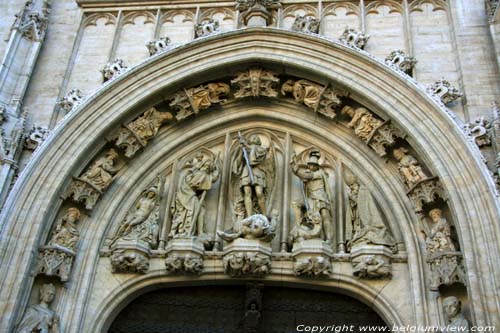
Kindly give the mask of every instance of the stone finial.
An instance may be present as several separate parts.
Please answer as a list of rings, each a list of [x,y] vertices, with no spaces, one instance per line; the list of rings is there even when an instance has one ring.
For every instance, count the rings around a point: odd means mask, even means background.
[[[165,36],[158,39],[146,43],[146,48],[147,46],[150,56],[152,56],[161,53],[162,53],[168,50],[170,42],[171,42],[170,38],[166,36]]]
[[[208,36],[218,32],[219,28],[219,21],[211,18],[201,23],[197,23],[195,26],[195,34],[196,38]]]
[[[245,25],[248,27],[261,27],[270,25],[272,22],[273,15],[273,10],[281,7],[281,0],[236,0],[236,10],[240,11],[243,23]]]
[[[69,113],[71,111],[78,106],[82,99],[83,99],[81,90],[76,89],[72,89],[61,99],[58,101],[57,105],[67,112]]]
[[[440,100],[445,105],[450,103],[454,101],[463,96],[463,94],[456,88],[451,85],[450,82],[444,79],[441,79],[428,87],[427,92]]]
[[[101,72],[103,76],[103,82],[106,82],[116,78],[117,77],[127,69],[127,67],[122,59],[115,59],[114,61],[107,63],[101,71]]]
[[[26,138],[25,143],[25,148],[29,150],[36,150],[45,140],[48,136],[49,134],[49,130],[45,127],[40,126],[36,125],[33,125],[32,129],[31,129]]]
[[[320,20],[312,17],[308,16],[297,15],[291,29],[294,31],[297,31],[307,33],[316,33],[316,35],[319,31],[320,24]]]
[[[339,41],[344,44],[351,47],[355,47],[363,50],[371,35],[360,32],[359,32],[351,28],[346,28],[342,35],[340,36]]]
[[[405,51],[399,50],[395,50],[390,53],[390,55],[385,58],[385,63],[390,66],[405,73],[409,73],[413,68],[417,62],[416,58],[406,55]]]

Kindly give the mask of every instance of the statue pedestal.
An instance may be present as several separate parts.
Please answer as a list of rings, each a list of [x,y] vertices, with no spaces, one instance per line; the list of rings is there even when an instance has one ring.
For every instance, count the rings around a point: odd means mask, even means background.
[[[263,242],[259,240],[237,238],[225,247],[223,258],[225,273],[231,276],[241,276],[248,275],[261,276],[269,273],[271,266],[271,258],[272,250],[269,242]]]
[[[391,262],[393,254],[391,250],[387,246],[379,245],[372,245],[360,244],[352,247],[350,257],[353,268],[353,275],[361,278],[370,279],[389,278],[392,276],[391,269]]]
[[[204,267],[203,261],[204,251],[204,247],[202,243],[193,238],[173,238],[168,244],[165,250],[166,252],[166,258],[165,263],[167,274],[201,274]]]
[[[139,273],[143,274],[147,272],[149,268],[149,261],[151,254],[151,250],[149,244],[145,242],[136,240],[124,240],[120,239],[111,246],[111,259],[112,273]]]
[[[331,273],[331,258],[334,253],[330,245],[320,239],[312,239],[298,242],[293,244],[292,255],[294,262],[294,272],[296,276],[317,277],[328,277]]]
[[[44,246],[40,248],[38,257],[37,270],[37,274],[49,276],[56,276],[60,278],[61,282],[65,282],[68,281],[72,266],[75,255],[75,252],[67,248],[55,245],[56,246]]]

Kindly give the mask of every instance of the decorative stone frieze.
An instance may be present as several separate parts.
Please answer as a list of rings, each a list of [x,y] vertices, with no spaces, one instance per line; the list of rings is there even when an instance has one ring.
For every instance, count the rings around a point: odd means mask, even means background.
[[[480,148],[486,146],[491,146],[491,126],[490,122],[483,117],[479,117],[472,122],[464,125],[463,129],[466,136],[471,137],[472,141]]]
[[[441,79],[428,87],[427,92],[439,100],[446,105],[451,103],[464,95],[456,88],[452,86],[450,82],[444,79]]]
[[[201,23],[197,23],[194,28],[195,30],[195,38],[204,37],[217,33],[219,30],[219,21],[215,19],[211,18]]]
[[[36,150],[45,140],[48,136],[49,134],[49,130],[45,127],[40,126],[36,125],[33,125],[32,129],[31,129],[26,138],[25,142],[24,147],[29,150]]]
[[[76,247],[79,239],[79,231],[76,224],[80,219],[81,215],[80,211],[76,208],[69,208],[64,216],[57,225],[47,245],[41,247],[39,251],[36,273],[48,276],[56,276],[63,282],[68,281],[76,251]]]
[[[236,10],[240,11],[241,16],[243,24],[248,27],[260,27],[267,26],[271,25],[273,17],[273,11],[281,7],[281,0],[236,0]]]
[[[114,79],[124,72],[126,71],[127,67],[122,59],[115,59],[114,61],[107,63],[101,71],[101,72],[103,76],[103,82],[107,82]]]
[[[320,24],[320,20],[310,16],[307,16],[297,15],[291,29],[294,31],[302,32],[307,33],[313,33],[317,34],[319,32]]]
[[[381,120],[365,108],[362,107],[355,109],[350,106],[346,106],[341,110],[341,114],[351,118],[348,127],[352,128],[357,136],[361,138],[365,143],[382,157],[387,156],[387,149],[391,147],[395,144],[398,137],[403,138],[404,134],[388,120],[388,121]]]
[[[161,178],[158,178],[158,186],[153,186],[144,191],[130,210],[121,224],[111,242],[111,263],[113,273],[146,273],[149,267],[149,259],[151,255],[151,250],[156,249],[158,245],[159,227],[159,210]]]
[[[375,279],[392,278],[392,268],[391,264],[392,256],[392,251],[387,246],[379,245],[354,245],[351,250],[351,261],[353,268],[353,275],[363,279]]]
[[[170,102],[169,104],[172,109],[176,111],[176,119],[180,121],[192,115],[196,115],[201,111],[207,109],[213,105],[222,103],[226,101],[223,97],[226,97],[230,91],[229,85],[222,83],[210,83],[194,88],[184,89],[176,93],[170,98]]]
[[[336,118],[336,111],[342,103],[341,97],[345,97],[348,96],[348,92],[343,89],[320,85],[307,80],[299,79],[301,80],[287,80],[282,86],[281,91],[283,95],[291,94],[296,102],[301,103],[321,114],[331,119]]]
[[[108,139],[115,142],[115,145],[124,151],[124,155],[129,158],[135,155],[140,149],[145,147],[149,142],[152,139],[156,136],[161,126],[174,118],[170,112],[159,112],[156,108],[152,107],[136,119],[115,131]]]
[[[390,55],[385,58],[385,63],[390,66],[398,70],[409,74],[417,62],[416,58],[406,55],[405,51],[399,50],[395,50],[390,53]]]
[[[146,46],[149,52],[150,56],[163,53],[169,49],[169,45],[171,41],[169,37],[165,36],[160,38],[146,43]]]
[[[64,198],[69,198],[76,202],[84,204],[86,209],[91,210],[95,205],[100,197],[113,181],[115,175],[121,167],[116,165],[119,157],[114,149],[110,149],[103,155],[97,158],[92,164],[80,177],[74,178],[64,194]]]
[[[83,98],[82,92],[80,90],[76,89],[72,89],[61,99],[57,103],[59,107],[60,107],[68,113],[72,111],[74,109],[79,105]]]
[[[342,35],[340,36],[339,41],[344,44],[350,47],[355,47],[360,49],[364,49],[364,48],[370,37],[370,36],[371,35],[362,33],[350,28],[346,28]]]
[[[166,256],[165,265],[167,274],[194,274],[198,275],[201,274],[204,268],[203,258],[204,254],[204,246],[201,242],[194,238],[175,238],[170,241],[165,250],[166,252]]]
[[[60,321],[59,317],[50,307],[50,305],[53,301],[56,295],[56,287],[52,284],[43,284],[40,290],[39,304],[29,306],[24,314],[24,315],[15,332],[20,333],[36,332],[45,333],[60,333]]]
[[[278,95],[279,83],[280,79],[274,72],[259,68],[252,68],[246,71],[238,73],[236,78],[231,81],[231,85],[237,89],[233,96],[238,99],[248,97],[258,97],[262,96],[267,97],[277,97]]]

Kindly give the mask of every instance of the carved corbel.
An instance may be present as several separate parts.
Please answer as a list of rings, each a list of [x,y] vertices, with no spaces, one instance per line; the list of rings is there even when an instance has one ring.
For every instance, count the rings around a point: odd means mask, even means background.
[[[96,159],[88,169],[79,177],[75,177],[67,189],[63,196],[65,198],[71,198],[73,201],[84,204],[86,209],[91,210],[95,205],[100,197],[113,181],[115,175],[121,167],[118,163],[118,155],[114,149],[110,149],[102,156]]]
[[[257,97],[263,96],[273,98],[278,96],[278,86],[280,79],[274,72],[258,68],[253,68],[243,72],[238,73],[236,78],[231,81],[231,85],[238,90],[234,93],[234,98]]]
[[[165,36],[160,38],[153,41],[148,41],[150,42],[146,43],[146,48],[147,46],[150,56],[151,56],[162,53],[168,50],[169,49],[169,45],[171,41],[169,37]]]
[[[340,36],[339,41],[344,44],[350,47],[355,47],[360,49],[364,49],[364,48],[370,37],[370,36],[371,35],[362,33],[350,28],[346,28],[342,35]]]
[[[157,134],[161,126],[174,118],[170,112],[159,112],[156,108],[152,107],[136,119],[129,123],[124,125],[113,133],[108,139],[115,142],[115,145],[124,151],[124,155],[129,158],[135,155],[140,149],[145,147]]]
[[[210,83],[194,88],[184,89],[176,93],[170,98],[170,102],[169,104],[172,109],[176,111],[176,119],[180,121],[192,115],[196,115],[201,111],[209,108],[214,104],[220,104],[226,101],[223,97],[226,97],[230,91],[229,85],[224,83]]]
[[[342,103],[341,98],[348,96],[348,92],[343,89],[328,86],[324,86],[310,81],[301,79],[296,81],[292,80],[287,80],[282,86],[281,91],[283,95],[292,94],[292,95],[296,102],[301,103],[312,109],[316,112],[322,114],[331,119],[336,118],[336,111]]]
[[[312,17],[311,16],[307,16],[297,15],[291,29],[294,31],[302,32],[307,33],[313,33],[317,34],[319,31],[320,24],[320,20]]]

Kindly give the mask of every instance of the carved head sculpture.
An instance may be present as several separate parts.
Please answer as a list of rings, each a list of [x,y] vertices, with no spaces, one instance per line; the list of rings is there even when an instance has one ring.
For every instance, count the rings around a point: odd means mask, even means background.
[[[50,304],[53,300],[55,296],[56,292],[56,287],[52,284],[45,284],[41,287],[40,292],[40,302],[43,303]]]
[[[65,221],[71,223],[73,223],[79,220],[81,216],[81,214],[79,210],[76,208],[72,207],[68,209],[63,219]]]
[[[442,216],[442,210],[438,208],[434,208],[436,209],[432,209],[429,213],[429,216],[433,222],[439,222]]]
[[[115,161],[118,157],[119,156],[115,150],[113,149],[111,149],[106,153],[106,157],[111,160]]]
[[[319,169],[319,160],[321,156],[320,151],[316,149],[315,149],[310,152],[309,157],[307,164],[309,169],[314,171]]]
[[[262,144],[261,140],[259,136],[255,134],[252,134],[249,139],[248,142],[249,145],[256,145],[261,146]]]
[[[282,86],[282,87],[281,91],[283,95],[287,95],[285,94],[289,93],[293,92],[294,82],[293,80],[287,80]]]
[[[401,147],[393,150],[393,155],[396,160],[400,161],[405,157],[407,152],[408,152],[408,149],[404,148],[405,147]]]
[[[458,315],[461,311],[461,302],[454,296],[449,296],[444,299],[443,303],[443,307],[444,311],[449,319],[453,318]]]

